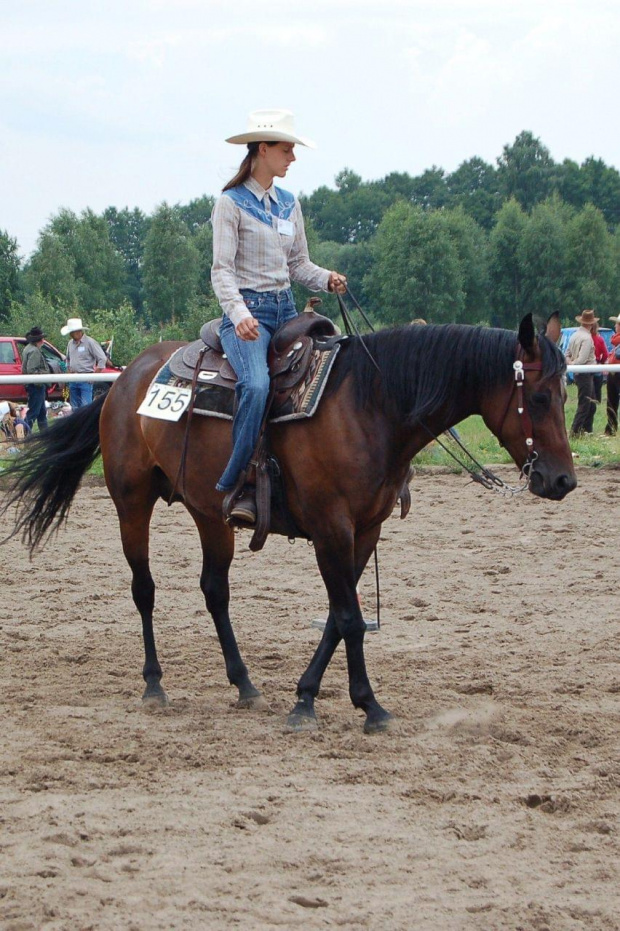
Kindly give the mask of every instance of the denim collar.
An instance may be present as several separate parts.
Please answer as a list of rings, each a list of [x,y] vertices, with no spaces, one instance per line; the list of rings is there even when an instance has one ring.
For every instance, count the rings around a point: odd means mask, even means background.
[[[233,188],[227,190],[223,193],[232,199],[240,209],[260,222],[273,228],[277,218],[284,220],[289,220],[295,209],[295,199],[294,195],[272,185],[269,191],[265,191],[252,177],[250,180]],[[265,210],[264,195],[268,193],[272,203],[271,212]]]

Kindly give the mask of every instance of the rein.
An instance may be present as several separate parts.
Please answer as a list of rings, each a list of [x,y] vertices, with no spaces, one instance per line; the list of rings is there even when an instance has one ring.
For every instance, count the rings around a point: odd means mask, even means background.
[[[527,363],[518,358],[513,364],[514,380],[500,423],[498,432],[501,433],[505,421],[514,395],[517,394],[517,409],[528,455],[520,472],[523,482],[518,486],[510,486],[489,469],[481,465],[454,434],[450,433],[451,438],[469,458],[476,468],[471,468],[467,463],[462,461],[421,421],[420,424],[458,464],[470,474],[472,481],[480,484],[486,488],[507,496],[514,496],[520,494],[528,489],[531,481],[531,472],[538,455],[534,448],[533,425],[524,397],[525,371],[542,371],[542,362]],[[523,352],[519,346],[518,356]]]

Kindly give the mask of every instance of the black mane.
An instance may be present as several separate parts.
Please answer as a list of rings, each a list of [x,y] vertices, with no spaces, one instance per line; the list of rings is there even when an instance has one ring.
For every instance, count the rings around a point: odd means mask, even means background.
[[[511,377],[513,363],[517,357],[517,333],[508,330],[456,325],[415,325],[387,329],[361,337],[353,337],[345,342],[333,374],[330,390],[336,390],[348,375],[352,376],[357,407],[363,408],[372,403],[396,411],[398,417],[416,420],[443,407],[448,413],[463,392],[485,393]],[[565,371],[565,360],[558,347],[542,335],[539,339],[543,363],[542,378],[547,379]],[[361,339],[381,370],[379,374],[361,343]]]

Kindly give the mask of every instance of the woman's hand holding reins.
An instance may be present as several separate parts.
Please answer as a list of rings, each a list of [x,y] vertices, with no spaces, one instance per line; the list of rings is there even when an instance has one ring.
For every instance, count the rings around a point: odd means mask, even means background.
[[[328,289],[330,292],[345,293],[347,289],[347,277],[335,271],[331,271],[328,283]]]
[[[252,317],[246,317],[238,323],[235,330],[238,337],[243,340],[248,341],[254,341],[258,339],[259,335],[259,321]]]

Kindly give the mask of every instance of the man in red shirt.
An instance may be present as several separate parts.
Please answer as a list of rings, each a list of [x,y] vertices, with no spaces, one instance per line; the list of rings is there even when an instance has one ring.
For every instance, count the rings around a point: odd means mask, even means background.
[[[618,426],[618,411],[620,396],[620,369],[617,374],[609,373],[607,377],[607,423],[605,429],[605,435],[612,436],[616,434]],[[610,319],[615,325],[615,334],[611,339],[612,349],[606,361],[612,365],[620,365],[620,358],[615,354],[620,352],[620,314],[615,317],[610,317]]]
[[[605,341],[598,331],[598,323],[594,323],[591,329],[592,340],[594,345],[595,357],[596,364],[603,364],[607,362],[608,352]],[[603,373],[593,373],[594,393],[595,399],[597,403],[601,403],[602,397]]]

